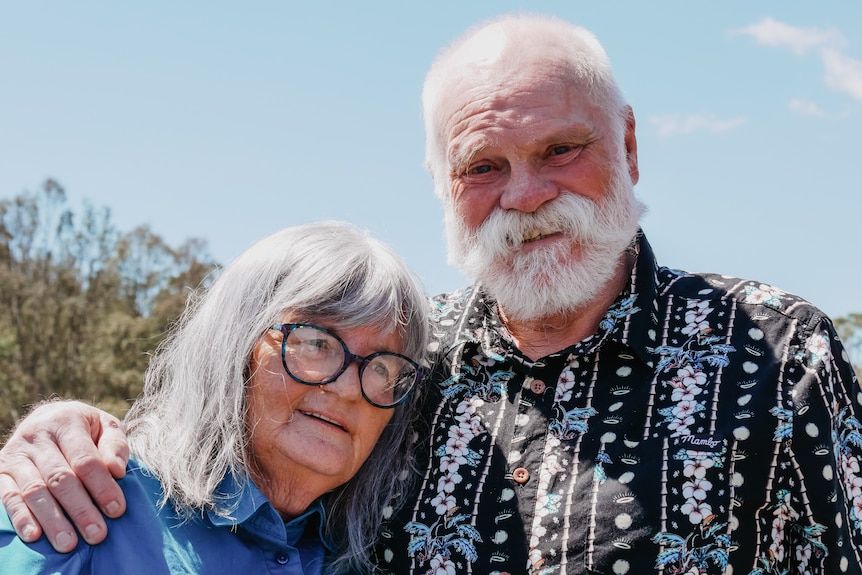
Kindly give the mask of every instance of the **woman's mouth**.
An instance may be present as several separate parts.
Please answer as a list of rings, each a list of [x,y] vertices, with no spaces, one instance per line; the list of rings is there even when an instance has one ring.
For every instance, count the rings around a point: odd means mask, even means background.
[[[316,419],[336,427],[344,431],[347,431],[343,424],[324,415],[316,412],[309,411],[299,410],[303,415]]]

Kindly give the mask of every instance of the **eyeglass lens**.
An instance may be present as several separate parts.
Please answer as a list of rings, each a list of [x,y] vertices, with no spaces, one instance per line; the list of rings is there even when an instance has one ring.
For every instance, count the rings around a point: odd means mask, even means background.
[[[312,326],[298,326],[290,331],[284,342],[284,361],[290,373],[302,382],[312,384],[322,384],[332,382],[345,365],[345,345],[333,335]],[[385,352],[378,352],[367,357],[360,367],[360,383],[364,393],[373,403],[385,406],[396,404],[409,392],[416,379],[416,367],[405,358],[393,353]]]

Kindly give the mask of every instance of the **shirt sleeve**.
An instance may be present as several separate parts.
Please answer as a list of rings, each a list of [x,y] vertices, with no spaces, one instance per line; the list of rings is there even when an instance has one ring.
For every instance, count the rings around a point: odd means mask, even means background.
[[[788,490],[776,490],[773,527],[783,520],[783,528],[773,529],[774,545],[784,545],[789,564],[803,565],[821,558],[826,573],[862,573],[862,471],[862,425],[860,421],[862,393],[846,352],[830,320],[823,317],[810,329],[800,330],[787,365],[792,366],[784,376],[793,383],[786,403],[792,411],[792,431],[782,447],[785,451],[787,464],[776,473],[785,477]],[[776,439],[782,434],[776,429]]]
[[[25,543],[16,534],[12,526],[11,521],[6,513],[0,513],[0,572],[19,575],[54,574],[75,574],[86,573],[81,544],[72,552],[64,554],[55,551],[44,536],[33,543]]]

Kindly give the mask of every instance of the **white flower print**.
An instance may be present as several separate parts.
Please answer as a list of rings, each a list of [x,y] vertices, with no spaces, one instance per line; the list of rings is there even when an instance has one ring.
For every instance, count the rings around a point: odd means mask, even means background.
[[[772,524],[770,549],[774,555],[775,559],[779,563],[783,561],[785,556],[784,535],[784,522],[778,519],[774,519]]]
[[[687,365],[677,370],[677,375],[668,382],[672,388],[671,399],[676,402],[685,401],[693,401],[697,395],[702,394],[702,387],[706,382],[706,376],[703,372],[692,365]]]
[[[440,457],[440,461],[439,468],[441,472],[446,473],[457,472],[461,464],[466,464],[467,460],[464,456],[454,456],[450,454],[446,454]]]
[[[856,456],[851,454],[847,455],[840,455],[840,462],[843,472],[846,494],[851,503],[853,515],[856,519],[858,524],[862,524],[862,475],[860,475],[860,463]]]
[[[702,479],[706,476],[707,470],[711,469],[715,464],[715,460],[710,457],[704,457],[697,460],[687,460],[682,473],[687,477],[698,479]]]
[[[749,285],[744,288],[746,296],[745,303],[761,304],[769,306],[777,309],[781,307],[781,299],[786,296],[786,293],[774,287],[764,284],[757,286],[753,286]]]
[[[811,336],[806,343],[806,347],[811,364],[815,365],[828,356],[829,352],[829,341],[826,335],[820,333]]]
[[[451,428],[450,430],[450,438],[447,442],[445,448],[445,453],[454,457],[465,456],[469,451],[468,442],[461,437],[451,437]]]
[[[476,436],[481,427],[481,423],[477,414],[477,406],[481,405],[482,401],[474,398],[469,398],[460,402],[456,407],[456,424],[449,427],[447,441],[437,453],[439,464],[438,468],[442,475],[437,480],[437,495],[430,501],[438,515],[443,515],[457,506],[455,498],[451,495],[455,489],[456,485],[462,482],[463,478],[460,472],[461,465],[475,465],[472,461],[476,455],[469,446],[470,441]]]
[[[695,401],[679,401],[670,411],[670,422],[668,426],[669,430],[673,431],[672,436],[688,435],[690,426],[695,423],[694,414],[703,410],[703,406],[699,403]]]
[[[446,559],[438,555],[432,558],[430,562],[430,568],[427,574],[430,575],[455,575],[456,571],[454,562],[449,559]]]
[[[572,397],[572,391],[575,385],[575,379],[573,371],[570,369],[565,369],[558,378],[554,401],[557,402],[569,401]]]
[[[443,515],[456,506],[455,498],[451,495],[441,492],[432,499],[431,504],[435,506],[435,510],[438,515]]]
[[[548,530],[542,525],[534,525],[530,539],[529,565],[536,565],[540,563],[542,559],[541,551],[538,548],[542,538],[544,537]]]
[[[685,316],[686,326],[682,329],[682,333],[689,335],[698,333],[709,326],[706,317],[714,310],[710,306],[708,301],[695,301],[688,302]]]
[[[779,494],[780,499],[780,503],[773,512],[775,516],[772,522],[772,530],[771,528],[772,542],[769,547],[773,553],[777,562],[785,561],[786,550],[784,544],[784,537],[785,525],[798,519],[799,515],[797,511],[790,507],[790,492],[783,494]]]
[[[694,525],[702,523],[705,518],[713,514],[711,506],[706,501],[699,501],[693,498],[689,498],[681,507],[682,512],[688,515],[689,521]]]
[[[461,475],[457,473],[451,473],[441,477],[438,481],[438,492],[452,493],[454,490],[457,484],[461,483],[462,479]]]
[[[468,437],[468,441],[482,432],[482,427],[480,419],[477,414],[478,408],[485,404],[483,400],[473,397],[460,402],[456,408],[457,415],[454,418],[463,434]]]
[[[795,553],[796,558],[799,563],[798,568],[798,573],[807,573],[806,568],[808,567],[812,554],[812,548],[810,544],[802,545],[796,546]]]
[[[684,482],[683,487],[683,494],[686,498],[690,498],[699,501],[705,500],[708,492],[712,489],[712,483],[705,479],[694,479],[696,480]]]

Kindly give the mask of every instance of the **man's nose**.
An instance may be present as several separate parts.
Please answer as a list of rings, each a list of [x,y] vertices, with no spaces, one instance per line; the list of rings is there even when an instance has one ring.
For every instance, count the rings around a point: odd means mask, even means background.
[[[507,210],[516,210],[527,213],[534,212],[545,203],[554,199],[559,196],[560,190],[556,183],[542,176],[531,166],[513,166],[500,199],[500,208]]]

